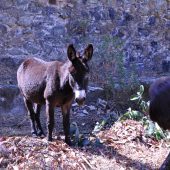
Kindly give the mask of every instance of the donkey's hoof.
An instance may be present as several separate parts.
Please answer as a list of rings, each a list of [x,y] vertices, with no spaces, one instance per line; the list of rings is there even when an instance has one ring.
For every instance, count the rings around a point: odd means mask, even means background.
[[[73,146],[73,144],[70,139],[66,139],[68,140],[65,139],[66,145],[67,143],[69,146]]]
[[[46,139],[50,142],[52,142],[52,137],[49,137]]]
[[[37,137],[37,133],[36,132],[32,132],[32,137],[35,137],[33,138]]]
[[[40,137],[45,137],[45,135],[43,131],[40,131],[36,134]]]

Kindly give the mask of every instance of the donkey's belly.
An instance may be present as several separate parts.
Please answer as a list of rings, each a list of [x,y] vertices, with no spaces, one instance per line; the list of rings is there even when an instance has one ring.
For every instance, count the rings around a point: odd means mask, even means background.
[[[45,83],[33,83],[29,82],[29,83],[24,85],[24,87],[22,87],[22,92],[25,98],[28,100],[32,101],[32,102],[41,104],[45,103],[44,95]]]

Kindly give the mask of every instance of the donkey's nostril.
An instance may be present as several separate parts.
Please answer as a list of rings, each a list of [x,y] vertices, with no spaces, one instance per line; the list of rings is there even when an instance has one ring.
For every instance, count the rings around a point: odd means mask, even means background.
[[[79,105],[83,105],[86,98],[84,97],[82,98],[76,98],[75,100]]]
[[[82,98],[77,98],[75,99],[77,103],[78,102],[85,101],[86,98],[84,97]]]
[[[78,103],[78,99],[76,97],[75,101]]]

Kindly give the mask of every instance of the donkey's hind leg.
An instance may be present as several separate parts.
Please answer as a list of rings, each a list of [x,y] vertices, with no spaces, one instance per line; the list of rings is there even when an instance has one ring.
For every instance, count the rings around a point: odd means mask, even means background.
[[[46,109],[47,123],[47,139],[48,141],[52,141],[52,133],[54,126],[54,105],[52,105],[47,99],[46,102]]]
[[[40,116],[41,106],[40,104],[35,104],[35,119],[37,126],[36,125],[37,129],[37,135],[39,136],[43,136],[41,135],[45,136],[45,135],[42,128],[40,120]]]
[[[31,132],[33,137],[37,136],[37,133],[35,125],[35,112],[34,111],[32,102],[24,98],[24,102],[27,110],[28,111],[28,115],[30,119],[31,127]]]

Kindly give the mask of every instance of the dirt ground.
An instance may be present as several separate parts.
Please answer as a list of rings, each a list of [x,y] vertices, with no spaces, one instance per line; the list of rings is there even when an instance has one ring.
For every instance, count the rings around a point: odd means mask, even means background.
[[[27,116],[27,112],[25,111],[22,113],[17,113],[17,116],[13,114],[6,114],[0,115],[0,136],[4,136],[25,135],[31,135],[30,132],[30,125],[29,120]],[[80,111],[79,113],[73,112],[75,111],[71,110],[71,118],[70,122],[76,122],[81,131],[81,133],[90,133],[93,129],[95,125],[95,124],[98,120],[100,122],[105,115],[96,115],[95,110],[93,113],[93,111],[89,114],[84,115],[80,115]],[[62,118],[62,114],[60,108],[56,108],[55,113],[55,122],[54,135],[62,134],[63,133]],[[42,108],[40,117],[41,121],[44,131],[46,131],[46,121],[45,108]]]
[[[30,134],[30,129],[29,120],[27,119],[26,112],[24,113],[17,114],[17,116],[8,114],[4,115],[0,115],[0,168],[15,169],[77,169],[97,169],[110,170],[114,169],[129,170],[133,169],[142,170],[159,169],[159,168],[169,153],[169,145],[167,141],[156,141],[153,139],[145,138],[144,134],[144,130],[142,126],[139,122],[128,120],[124,122],[117,122],[108,126],[95,135],[92,132],[97,122],[100,122],[107,117],[107,112],[102,112],[96,105],[96,110],[90,111],[88,109],[88,105],[83,108],[73,107],[71,114],[71,122],[76,122],[78,126],[80,133],[88,137],[89,141],[90,141],[88,145],[82,147],[74,146],[70,147],[64,143],[63,138],[62,118],[60,109],[56,109],[55,114],[55,129],[53,134],[54,138],[53,142],[48,143],[44,137],[43,139],[37,138],[32,138]],[[41,113],[41,119],[43,127],[45,130],[46,128],[45,122],[46,118],[44,113]],[[84,109],[89,113],[82,114]],[[44,107],[42,111],[44,112]]]

